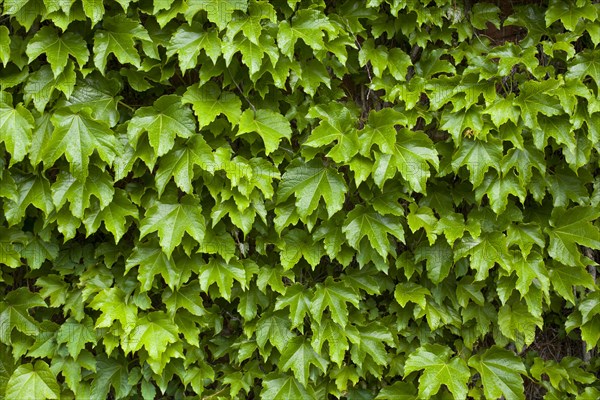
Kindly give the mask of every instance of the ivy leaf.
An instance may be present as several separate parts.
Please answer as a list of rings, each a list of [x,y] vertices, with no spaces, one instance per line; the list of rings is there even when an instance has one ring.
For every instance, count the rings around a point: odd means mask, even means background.
[[[187,140],[185,144],[176,144],[174,148],[165,155],[160,158],[159,166],[155,176],[157,192],[162,195],[166,186],[172,178],[180,189],[189,194],[193,193],[192,181],[194,177],[194,167],[199,166],[203,169],[207,169],[215,162],[212,153],[212,149],[200,135],[195,135]]]
[[[553,116],[561,114],[563,110],[558,99],[548,93],[557,88],[557,84],[553,81],[547,80],[539,82],[530,80],[524,83],[520,87],[520,94],[515,98],[515,103],[521,109],[523,121],[527,127],[534,129],[539,126],[537,118],[539,114],[549,116]]]
[[[473,6],[471,11],[472,15],[471,22],[475,28],[484,30],[487,29],[487,24],[492,23],[498,29],[500,29],[500,23],[499,14],[501,10],[495,5],[488,3],[478,3]]]
[[[0,342],[10,345],[11,341],[11,335],[14,329],[26,335],[33,336],[37,335],[40,331],[38,327],[38,323],[31,317],[28,310],[35,307],[48,307],[39,294],[30,292],[27,288],[21,287],[8,293],[0,303],[0,320],[2,324],[2,328],[0,331]]]
[[[6,399],[27,399],[31,398],[40,399],[60,399],[60,386],[57,381],[56,377],[46,362],[39,360],[34,363],[36,365],[30,363],[21,365],[13,372],[6,386]]]
[[[142,133],[147,132],[150,145],[153,147],[156,152],[157,156],[161,156],[169,152],[173,146],[176,135],[183,138],[188,138],[194,135],[196,127],[192,112],[186,107],[182,106],[181,97],[174,95],[161,96],[151,107],[145,107],[138,109],[128,125],[128,135],[133,147],[135,147]]]
[[[32,205],[41,210],[48,216],[53,209],[52,199],[48,180],[41,175],[31,175],[33,174],[21,175],[15,174],[16,192],[16,196],[12,199],[7,198],[4,202],[4,213],[9,225],[13,225],[19,223],[25,216],[28,206]]]
[[[201,209],[194,197],[187,195],[178,203],[165,203],[157,202],[147,210],[145,217],[141,220],[140,231],[140,239],[153,232],[157,232],[160,239],[160,245],[167,256],[171,255],[174,248],[181,243],[183,236],[186,232],[193,238],[201,244],[205,233],[205,220],[201,212]]]
[[[541,329],[543,325],[543,320],[541,316],[534,316],[529,311],[527,305],[518,303],[512,305],[508,304],[503,305],[498,312],[498,325],[502,334],[508,338],[515,341],[517,349],[520,353],[524,346],[530,344],[535,340],[536,326]]]
[[[484,175],[491,166],[500,172],[500,162],[502,158],[502,149],[501,142],[489,139],[487,141],[481,140],[466,140],[462,142],[459,148],[454,154],[452,158],[452,168],[456,173],[461,166],[466,166],[470,173],[470,179],[474,187],[478,187],[483,181]]]
[[[439,166],[439,160],[437,151],[436,151],[430,138],[422,132],[413,132],[405,128],[398,132],[393,150],[393,154],[378,154],[373,169],[372,175],[377,185],[381,188],[387,179],[392,178],[398,171],[408,183],[412,190],[425,194],[426,192],[426,182],[430,175],[429,166],[430,164],[437,169]],[[386,173],[386,170],[392,170],[392,174]]]
[[[185,309],[193,315],[200,317],[207,314],[206,313],[200,294],[201,289],[199,283],[196,281],[178,288],[177,290],[172,290],[170,289],[163,292],[162,299],[164,304],[165,304],[170,315],[176,314],[177,310],[181,308]]]
[[[32,131],[35,125],[35,121],[29,110],[26,109],[22,104],[18,104],[16,108],[11,107],[11,106],[0,101],[0,142],[4,142],[7,150],[11,155],[11,163],[22,161],[26,156],[32,140]]]
[[[309,394],[301,383],[300,383],[292,376],[288,376],[283,378],[263,379],[263,388],[260,394],[260,398],[267,400],[285,400],[289,399],[302,400],[312,400],[315,398]]]
[[[206,11],[209,21],[215,23],[219,30],[224,30],[230,21],[235,10],[239,10],[245,13],[248,8],[248,4],[247,0],[216,0],[218,1],[210,0],[192,0],[187,3],[189,9],[186,13],[188,20],[199,11],[202,10]]]
[[[135,45],[137,39],[151,41],[145,28],[137,21],[130,19],[123,15],[117,15],[113,17],[107,16],[102,19],[102,29],[96,31],[94,37],[94,63],[100,72],[104,74],[108,57],[112,53],[121,64],[129,63],[140,69],[141,60]]]
[[[311,304],[311,298],[310,293],[303,285],[295,284],[286,289],[285,294],[277,299],[275,310],[280,310],[286,307],[289,307],[292,325],[292,327],[299,327],[303,322],[306,315],[309,311]]]
[[[234,280],[240,283],[243,289],[247,288],[246,276],[246,272],[242,265],[238,261],[226,263],[222,260],[217,258],[212,258],[209,263],[201,267],[199,276],[201,289],[206,292],[211,285],[211,284],[216,283],[222,296],[229,301],[231,296],[231,292]]]
[[[65,171],[60,172],[55,183],[51,186],[53,201],[56,209],[60,209],[69,200],[69,209],[75,217],[82,218],[85,210],[91,206],[91,196],[95,196],[99,201],[101,209],[109,206],[113,198],[114,191],[113,182],[109,175],[94,167],[89,170],[88,178],[83,181],[75,179],[72,175]]]
[[[187,88],[182,100],[184,104],[191,104],[198,121],[200,128],[205,127],[221,114],[225,115],[231,124],[238,124],[242,113],[241,108],[242,104],[238,96],[231,92],[223,91],[212,81],[201,86],[194,85]]]
[[[147,291],[151,289],[153,285],[155,275],[160,274],[171,289],[173,291],[180,281],[180,276],[182,268],[177,266],[173,259],[162,251],[160,247],[154,246],[150,243],[137,245],[126,262],[125,271],[126,274],[133,266],[138,266],[137,278],[141,284],[140,291]]]
[[[326,16],[321,12],[317,10],[301,9],[293,17],[292,22],[284,21],[279,24],[277,38],[277,42],[282,53],[290,58],[293,58],[294,46],[298,39],[302,39],[303,42],[314,50],[320,50],[324,48],[324,43],[323,38],[324,34],[323,30],[329,30],[334,29]]]
[[[481,185],[475,188],[475,199],[480,203],[484,195],[486,195],[489,201],[490,206],[494,212],[498,215],[502,214],[505,211],[509,201],[509,195],[513,195],[519,198],[519,200],[524,204],[527,193],[525,188],[520,183],[517,176],[514,174],[510,174],[500,177],[497,176],[493,173],[487,174]]]
[[[479,238],[464,237],[455,249],[454,257],[455,261],[470,254],[470,266],[477,271],[475,278],[478,281],[486,279],[489,271],[497,262],[506,269],[506,263],[504,259],[504,255],[506,251],[507,245],[506,236],[499,232],[483,233]]]
[[[425,370],[419,380],[419,397],[424,398],[429,398],[437,393],[443,383],[453,394],[455,399],[466,399],[467,393],[467,383],[471,375],[468,367],[465,361],[459,357],[451,357],[452,352],[448,347],[437,344],[430,344],[419,347],[415,352],[410,354],[405,364],[404,371],[406,375],[414,371]]]
[[[516,356],[513,352],[501,348],[497,346],[493,346],[483,353],[472,356],[469,360],[468,364],[479,372],[483,384],[484,392],[486,398],[499,398],[503,396],[508,400],[525,399],[522,374],[526,376],[527,372],[520,358]]]
[[[327,342],[329,349],[330,359],[340,367],[342,366],[346,353],[349,348],[348,340],[346,336],[346,332],[344,328],[336,323],[328,319],[322,321],[324,322],[313,329],[312,345],[316,352],[320,354],[324,343]]]
[[[388,365],[388,353],[384,345],[395,347],[395,343],[389,328],[383,325],[379,322],[372,322],[365,326],[348,326],[346,330],[346,334],[353,345],[351,349],[352,360],[360,367],[364,364],[368,355],[377,365]]]
[[[262,109],[255,111],[248,109],[242,115],[239,122],[239,127],[237,136],[241,135],[245,133],[256,132],[263,140],[265,144],[265,154],[268,155],[274,151],[279,147],[279,143],[282,138],[290,140],[292,132],[289,121],[282,114],[266,109]]]
[[[203,48],[215,65],[221,53],[221,41],[215,30],[205,31],[199,24],[185,25],[179,27],[175,33],[171,38],[167,50],[167,58],[177,54],[178,56],[178,64],[183,74],[189,69],[194,68],[197,64],[197,58]]]
[[[554,263],[550,270],[550,280],[555,291],[561,296],[572,304],[575,304],[574,290],[572,289],[576,286],[581,286],[591,290],[596,286],[592,277],[583,266],[566,266],[558,263]]]
[[[90,308],[101,311],[101,315],[96,321],[95,328],[112,327],[115,320],[120,322],[126,333],[133,328],[137,318],[137,313],[138,309],[136,305],[129,301],[127,301],[128,297],[121,289],[114,287],[101,290],[92,300],[89,304]]]
[[[75,359],[77,359],[82,350],[85,348],[86,343],[91,343],[95,344],[97,342],[93,325],[91,318],[87,317],[83,321],[79,322],[72,318],[70,318],[61,325],[57,332],[57,344],[66,343],[70,355]]]
[[[125,397],[131,390],[131,386],[128,382],[128,378],[130,375],[125,362],[112,358],[110,358],[103,354],[98,356],[95,368],[97,372],[95,377],[91,385],[91,395],[95,398],[106,398],[109,394],[111,385],[115,390],[116,397]]]
[[[50,26],[43,26],[35,35],[28,44],[26,52],[30,62],[42,54],[45,54],[47,60],[50,64],[55,77],[58,77],[63,71],[69,59],[69,56],[73,56],[82,68],[89,58],[89,52],[85,41],[80,35],[72,32],[67,32],[59,37],[55,29]]]
[[[593,5],[588,3],[581,8],[572,1],[551,0],[545,15],[545,20],[548,27],[555,21],[561,21],[565,28],[570,31],[574,31],[580,19],[587,19],[593,21],[597,16],[597,10]]]
[[[588,76],[595,80],[597,86],[600,86],[600,62],[598,59],[600,51],[587,49],[577,54],[573,60],[566,75],[566,79],[573,79],[582,81]]]
[[[550,239],[548,253],[556,260],[566,265],[577,266],[585,266],[582,262],[581,255],[578,245],[582,245],[595,249],[600,249],[600,232],[597,227],[591,223],[600,216],[600,211],[594,208],[581,206],[577,206],[567,210],[563,208],[557,208],[553,209],[550,221],[551,227],[545,229]]]
[[[290,322],[289,315],[284,311],[278,311],[274,312],[267,312],[262,315],[257,323],[256,330],[256,341],[260,348],[264,350],[267,340],[276,347],[278,351],[283,352],[288,346],[289,342],[294,336],[290,330]]]
[[[394,293],[394,297],[399,304],[404,307],[410,302],[417,304],[422,308],[425,309],[427,305],[427,296],[431,295],[430,291],[426,288],[418,284],[410,282],[403,283],[397,283]]]
[[[114,78],[105,78],[98,73],[94,72],[81,81],[78,81],[71,95],[68,99],[63,99],[58,102],[58,106],[62,106],[67,107],[76,113],[84,108],[89,108],[91,111],[91,116],[96,120],[101,120],[106,122],[111,127],[115,126],[119,119],[119,113],[117,109],[117,104],[123,98],[118,95],[121,88],[120,82]]]
[[[129,224],[127,217],[132,217],[137,221],[139,212],[137,207],[131,201],[124,190],[116,188],[114,195],[110,203],[103,208],[99,203],[92,204],[92,206],[86,213],[83,221],[88,237],[91,233],[96,232],[102,222],[107,230],[113,234],[116,243],[118,243],[126,232]]]
[[[323,198],[326,204],[327,211],[330,217],[343,208],[344,195],[348,189],[341,175],[335,170],[329,167],[324,167],[317,161],[312,161],[304,165],[298,162],[291,165],[286,170],[279,185],[277,193],[277,202],[282,203],[294,194],[296,201],[297,212],[301,217],[305,218],[317,209],[320,199]]]
[[[311,313],[315,321],[320,324],[325,309],[328,308],[330,312],[332,320],[344,328],[348,323],[348,314],[347,303],[354,305],[357,309],[359,306],[359,297],[356,290],[348,288],[342,282],[334,282],[332,277],[328,277],[324,283],[317,284],[310,308]]]
[[[64,154],[70,165],[70,172],[76,178],[83,180],[87,178],[89,173],[89,159],[93,153],[97,152],[101,159],[107,163],[112,164],[120,148],[119,142],[106,123],[94,119],[86,109],[76,112],[61,109],[54,113],[51,120],[55,128],[43,151],[45,165],[51,165]]]
[[[371,244],[382,257],[386,257],[388,253],[389,245],[387,234],[393,235],[402,242],[405,240],[403,227],[397,217],[389,216],[383,216],[359,204],[349,213],[343,226],[342,231],[348,240],[348,244],[357,249],[361,240],[366,236]]]
[[[280,360],[279,360],[282,371],[292,370],[298,381],[304,385],[308,385],[308,381],[310,366],[312,364],[323,372],[326,370],[328,363],[322,356],[315,352],[308,340],[301,336],[296,336],[289,341],[281,354]]]
[[[172,320],[168,317],[166,313],[159,311],[154,311],[138,319],[126,342],[123,343],[123,349],[126,354],[130,352],[139,350],[143,347],[148,353],[151,359],[159,359],[161,354],[167,349],[168,344],[177,342],[179,337],[179,330]]]

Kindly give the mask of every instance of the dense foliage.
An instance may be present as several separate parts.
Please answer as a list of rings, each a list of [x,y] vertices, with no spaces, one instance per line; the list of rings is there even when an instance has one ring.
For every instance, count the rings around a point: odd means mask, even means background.
[[[0,25],[0,396],[9,399],[329,399],[497,398],[600,399],[600,360],[596,351],[600,335],[600,297],[594,274],[600,241],[600,177],[598,173],[600,144],[600,2],[588,0],[513,1],[411,0],[328,1],[319,0],[3,0]]]

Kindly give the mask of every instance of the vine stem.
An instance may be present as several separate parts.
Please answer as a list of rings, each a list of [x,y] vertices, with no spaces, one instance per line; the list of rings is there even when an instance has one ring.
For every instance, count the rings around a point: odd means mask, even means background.
[[[130,111],[135,112],[135,109],[132,107],[128,105],[122,101],[119,100],[118,103],[119,104],[129,109]]]

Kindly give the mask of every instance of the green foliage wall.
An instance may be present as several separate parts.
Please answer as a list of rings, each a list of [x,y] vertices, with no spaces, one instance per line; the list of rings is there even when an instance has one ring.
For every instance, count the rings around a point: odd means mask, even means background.
[[[0,395],[7,399],[399,399],[430,398],[447,399],[600,398],[598,343],[600,336],[600,298],[594,276],[600,241],[600,181],[598,159],[600,148],[600,2],[588,0],[513,1],[409,0],[329,1],[315,0],[108,0],[3,0],[0,27]]]

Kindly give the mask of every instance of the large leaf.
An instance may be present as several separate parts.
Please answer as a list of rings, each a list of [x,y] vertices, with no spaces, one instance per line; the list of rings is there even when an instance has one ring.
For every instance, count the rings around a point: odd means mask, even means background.
[[[497,346],[494,346],[482,353],[472,356],[469,360],[469,365],[477,370],[481,376],[486,398],[499,398],[503,396],[508,400],[525,399],[522,375],[526,375],[526,370],[521,360],[512,352],[501,348]]]
[[[167,256],[171,255],[175,247],[180,244],[185,233],[189,234],[193,238],[202,244],[205,232],[205,220],[202,214],[199,206],[194,198],[190,196],[186,196],[178,203],[164,203],[158,202],[152,207],[147,210],[145,216],[141,221],[140,230],[140,239],[153,232],[158,232],[161,246]]]
[[[419,396],[423,398],[428,398],[438,393],[442,383],[450,390],[456,399],[466,399],[467,393],[467,383],[470,377],[470,373],[466,363],[461,357],[452,357],[452,351],[443,345],[435,344],[421,346],[414,352],[409,355],[404,368],[405,374],[409,374],[414,371],[425,370],[419,379]]]
[[[55,375],[50,369],[47,363],[43,361],[36,361],[36,364],[25,364],[18,367],[13,373],[8,381],[5,394],[7,399],[60,399],[60,388]]]

